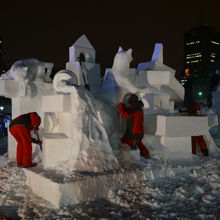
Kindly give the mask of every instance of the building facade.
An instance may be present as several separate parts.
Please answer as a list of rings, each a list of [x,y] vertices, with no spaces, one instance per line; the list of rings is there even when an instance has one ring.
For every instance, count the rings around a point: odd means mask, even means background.
[[[218,77],[216,77],[216,72],[220,67],[220,59],[219,55],[220,47],[220,35],[215,29],[203,24],[198,27],[192,29],[184,35],[184,72],[180,78],[180,82],[186,89],[190,89],[192,91],[187,91],[187,95],[191,93],[191,95],[197,102],[201,102],[206,104],[209,102],[211,90],[210,84],[213,84],[213,80],[218,80]]]

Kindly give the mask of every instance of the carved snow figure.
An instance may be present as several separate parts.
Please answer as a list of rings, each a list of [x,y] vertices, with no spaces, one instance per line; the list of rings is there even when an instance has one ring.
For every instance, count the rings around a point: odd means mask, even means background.
[[[116,104],[122,100],[125,94],[129,92],[134,93],[138,91],[135,87],[136,70],[134,69],[130,69],[130,62],[133,60],[132,55],[132,49],[125,51],[120,47],[116,55],[115,56],[112,68],[109,72],[106,73],[103,84],[99,93],[97,97],[113,104]]]
[[[118,166],[117,160],[114,156],[105,130],[98,117],[94,100],[90,92],[86,89],[77,85],[77,78],[75,74],[69,70],[61,70],[55,76],[53,82],[53,87],[56,93],[52,95],[43,97],[42,104],[43,110],[45,114],[46,127],[45,128],[45,134],[43,137],[43,161],[44,166],[49,168],[50,167],[58,169],[66,167],[65,170],[98,171],[100,172],[106,169],[111,169]],[[58,153],[59,157],[55,156],[53,152]]]
[[[43,62],[33,58],[29,58],[31,59],[25,59],[17,61],[11,66],[10,70],[6,72],[7,73],[1,75],[0,80],[9,79],[20,80],[24,80],[33,81],[39,78],[43,79],[43,81],[52,83],[52,79],[50,77],[53,66],[54,66],[53,63],[51,63]]]
[[[77,77],[72,71],[68,70],[62,70],[55,74],[53,81],[53,86],[54,90],[58,93],[64,94],[67,93],[71,93],[72,91],[72,87],[70,87],[74,85],[77,86],[78,84],[78,79]]]
[[[37,87],[38,87],[35,82],[39,81],[39,80],[44,82],[51,83],[52,81],[51,77],[50,77],[53,66],[53,63],[51,63],[43,62],[33,58],[29,58],[31,59],[25,59],[17,61],[16,61],[6,73],[1,75],[0,80],[1,83],[3,84],[0,89],[0,94],[7,97],[11,98],[15,97],[30,96],[34,97],[38,94]],[[12,80],[10,81],[7,80]],[[8,93],[6,94],[3,93]]]

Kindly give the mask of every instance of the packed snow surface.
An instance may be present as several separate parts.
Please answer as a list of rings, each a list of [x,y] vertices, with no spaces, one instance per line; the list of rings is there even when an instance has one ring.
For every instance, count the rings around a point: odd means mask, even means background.
[[[117,190],[109,201],[101,199],[58,209],[56,209],[47,202],[34,195],[26,185],[24,173],[22,169],[17,167],[15,161],[7,159],[7,155],[0,156],[0,216],[11,217],[15,218],[19,216],[23,219],[120,219],[210,219],[220,219],[220,154],[218,151],[208,157],[194,157],[190,159],[178,161],[167,161],[161,158],[156,150],[151,149],[152,157],[150,160],[142,159],[140,163],[141,168],[145,170],[147,177],[147,181],[139,181],[134,185],[125,185]],[[121,172],[126,169],[122,167]],[[77,173],[82,176],[86,174]],[[94,175],[88,173],[85,175]]]

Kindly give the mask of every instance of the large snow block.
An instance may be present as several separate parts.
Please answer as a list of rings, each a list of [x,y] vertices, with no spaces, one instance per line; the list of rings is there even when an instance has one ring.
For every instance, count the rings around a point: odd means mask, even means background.
[[[71,150],[71,139],[70,139],[65,135],[61,133],[53,133],[49,134],[45,134],[43,137],[42,142],[43,146],[42,155],[42,163],[45,168],[49,168],[56,167],[58,163],[63,162],[65,162],[71,160],[72,151]]]
[[[15,80],[0,80],[0,96],[2,96],[10,98],[14,98],[21,97],[25,96],[26,92],[26,86],[24,82]]]
[[[161,115],[145,114],[144,117],[144,129],[146,134],[152,134],[160,136],[181,137],[193,136],[204,135],[208,133],[208,117],[204,116],[184,116],[176,115],[178,116],[170,115]]]
[[[144,132],[147,134],[151,135],[155,135],[157,128],[157,115],[153,114],[144,114]]]
[[[16,98],[12,99],[12,118],[14,118],[22,114],[28,113],[31,112],[36,112],[40,115],[42,122],[44,117],[43,118],[42,110],[41,106],[42,100],[41,96],[34,96],[36,97],[32,97]],[[43,124],[40,125],[43,126]]]
[[[15,139],[11,134],[12,133],[8,132],[8,155],[10,159],[15,158],[16,158],[17,147],[17,143]]]
[[[50,95],[48,96],[43,96],[42,99],[42,111],[45,112],[67,112],[71,110],[71,104],[70,106],[71,100],[71,95]]]
[[[172,110],[173,103],[172,103],[169,101],[170,97],[169,95],[165,95],[149,94],[144,94],[146,95],[142,96],[142,100],[144,104],[144,113],[147,114],[156,114],[161,113],[159,114],[166,113],[170,113],[170,110]]]
[[[158,115],[157,118],[157,124],[156,135],[163,136],[178,137],[195,136],[204,135],[208,133],[208,118],[205,116],[172,116]]]
[[[162,85],[160,88],[161,92],[163,92],[167,94],[170,94],[170,100],[175,101],[183,101],[184,99],[185,90],[184,88],[174,76],[172,76],[171,75],[169,84]]]
[[[182,101],[184,98],[184,92],[185,92],[184,88],[173,75],[171,71],[153,71],[147,70],[149,71],[145,71],[141,70],[143,71],[139,71],[137,76],[136,79],[136,86],[139,88],[146,88],[146,85],[149,85],[154,87],[157,88],[160,93],[164,93],[165,94],[170,95],[170,99],[174,101]]]
[[[23,172],[24,171],[27,178],[26,181],[27,184],[37,196],[41,197],[50,202],[55,206],[58,207],[60,194],[59,189],[59,183],[52,181],[51,180],[51,179],[46,178],[42,175],[38,174],[43,170],[41,168],[37,167],[34,170],[32,169],[23,168]]]
[[[192,156],[192,155],[191,137],[172,137],[162,136],[161,139],[161,145],[164,147],[162,151],[163,156],[168,159],[168,158],[177,159],[191,158]]]
[[[169,71],[145,71],[141,70],[143,71],[139,71],[136,83],[138,88],[145,88],[147,83],[151,85],[160,85],[169,84],[171,75],[171,72]]]
[[[96,173],[92,174],[88,172],[82,173],[76,173],[76,175],[71,175],[66,176],[59,174],[54,175],[54,171],[47,171],[42,169],[39,165],[38,167],[28,168],[23,169],[27,178],[26,181],[27,184],[32,190],[36,195],[48,201],[56,207],[58,208],[62,206],[71,205],[84,202],[93,201],[100,198],[111,199],[113,200],[115,196],[115,191],[126,184],[127,185],[134,185],[137,183],[137,179],[140,181],[146,180],[146,175],[143,169],[130,169],[126,171],[122,172],[116,171],[111,171],[104,173]]]

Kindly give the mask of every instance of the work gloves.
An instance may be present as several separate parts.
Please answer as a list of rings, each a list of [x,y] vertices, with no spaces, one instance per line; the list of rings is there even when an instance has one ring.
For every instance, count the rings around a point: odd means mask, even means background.
[[[40,141],[36,139],[32,138],[32,142],[39,145],[42,145],[42,141]]]
[[[38,126],[34,126],[34,133],[37,134],[39,133],[39,127]]]

